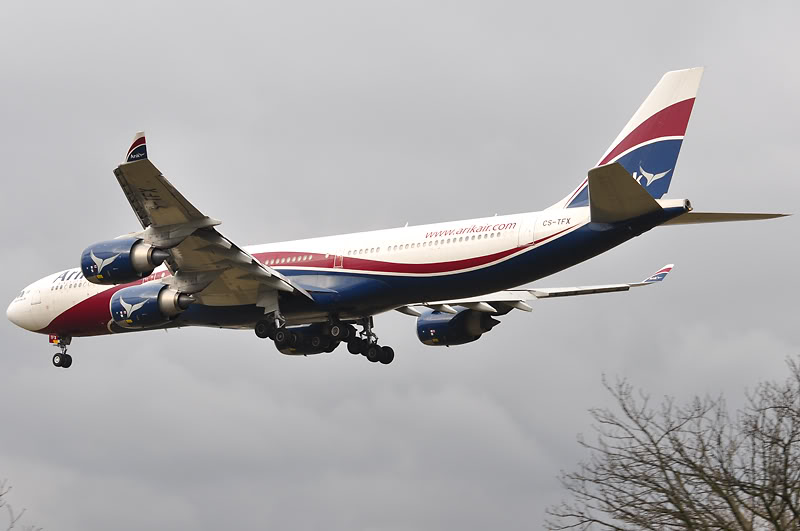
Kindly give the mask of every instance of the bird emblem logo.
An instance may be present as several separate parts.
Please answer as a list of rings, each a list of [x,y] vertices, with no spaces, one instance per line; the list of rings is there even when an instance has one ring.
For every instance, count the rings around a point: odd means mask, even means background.
[[[639,172],[634,172],[633,177],[638,183],[643,184],[641,181],[643,177],[646,182],[644,185],[645,187],[649,187],[653,182],[664,177],[668,173],[673,169],[671,168],[661,173],[650,173],[644,170],[640,164],[639,168]]]
[[[97,268],[97,273],[101,273],[104,268],[109,265],[121,255],[117,254],[108,258],[104,259],[99,258],[94,255],[93,251],[90,252],[90,256]]]
[[[135,304],[130,304],[126,302],[120,296],[120,303],[123,307],[126,314],[125,317],[130,318],[133,314],[135,312],[141,308],[145,305],[147,301],[143,301],[139,303]]]

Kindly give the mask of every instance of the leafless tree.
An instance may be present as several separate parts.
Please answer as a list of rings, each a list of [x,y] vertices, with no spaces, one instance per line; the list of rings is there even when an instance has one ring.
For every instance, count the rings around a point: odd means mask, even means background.
[[[0,510],[5,509],[8,514],[8,525],[5,531],[10,531],[16,527],[25,512],[25,508],[15,514],[13,507],[8,501],[8,495],[12,488],[6,479],[0,480]],[[27,525],[20,528],[24,531],[41,531],[42,528],[39,528],[31,525]]]
[[[616,409],[591,409],[596,435],[594,443],[579,437],[579,443],[589,451],[589,457],[573,472],[562,472],[561,480],[571,499],[548,509],[546,527],[552,530],[576,529],[649,530],[800,530],[800,363],[788,359],[789,377],[783,382],[761,382],[747,397],[746,405],[731,416],[723,398],[696,397],[683,406],[668,398],[654,408],[646,394],[638,392],[626,381],[603,383],[616,401]]]

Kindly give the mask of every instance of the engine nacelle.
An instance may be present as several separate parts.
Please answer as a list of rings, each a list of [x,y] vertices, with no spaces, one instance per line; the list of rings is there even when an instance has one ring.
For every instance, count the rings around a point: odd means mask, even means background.
[[[296,326],[285,328],[284,331],[287,334],[286,341],[280,343],[276,340],[276,347],[282,354],[289,355],[310,355],[330,352],[338,346],[339,342],[332,339],[323,332],[323,328],[321,324],[310,324],[308,325]]]
[[[431,346],[445,346],[458,345],[472,342],[480,338],[482,334],[489,331],[500,322],[487,313],[456,306],[458,313],[452,314],[429,310],[417,319],[417,334],[419,339],[423,344]]]
[[[140,279],[151,274],[156,267],[169,257],[169,252],[154,247],[137,238],[121,238],[112,240],[100,242],[86,248],[83,252],[81,258],[81,269],[86,279],[92,283],[105,285],[126,283]]]
[[[140,285],[128,287],[120,290],[113,294],[110,303],[110,310],[113,321],[118,325],[125,328],[140,329],[158,326],[166,323],[186,309],[195,299],[190,295],[182,294],[159,282],[151,282]]]

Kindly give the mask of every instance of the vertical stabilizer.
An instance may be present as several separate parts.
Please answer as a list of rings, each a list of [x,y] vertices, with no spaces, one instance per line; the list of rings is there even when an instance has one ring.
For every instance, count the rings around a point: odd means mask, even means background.
[[[669,188],[703,71],[702,67],[668,72],[662,78],[596,164],[599,166],[619,162],[629,174],[655,198],[661,198]],[[581,184],[563,199],[549,208],[568,208],[589,205],[588,180],[584,179]]]

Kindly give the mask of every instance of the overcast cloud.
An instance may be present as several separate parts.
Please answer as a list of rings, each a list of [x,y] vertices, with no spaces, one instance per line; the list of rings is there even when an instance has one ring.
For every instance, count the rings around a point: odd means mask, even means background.
[[[98,2],[4,2],[0,28],[0,158],[3,162],[1,300],[9,302],[25,285],[53,271],[75,266],[84,246],[139,227],[112,174],[136,130],[147,130],[150,158],[197,207],[223,222],[220,231],[241,245],[541,209],[563,197],[584,176],[665,71],[704,64],[706,70],[669,197],[689,197],[698,210],[796,212],[800,74],[797,2],[769,3],[747,10],[726,2],[616,3],[452,2]],[[0,474],[15,485],[11,503],[29,508],[25,520],[50,530],[233,529],[441,529],[540,528],[545,507],[563,497],[556,476],[585,456],[574,439],[591,428],[587,408],[607,403],[600,375],[624,376],[658,396],[725,392],[735,406],[746,386],[785,374],[784,358],[798,353],[797,217],[767,222],[662,228],[535,285],[554,286],[639,280],[669,261],[678,265],[664,284],[636,292],[538,302],[532,315],[516,311],[477,343],[449,349],[425,347],[416,340],[413,318],[396,314],[376,317],[377,334],[398,353],[392,366],[376,366],[341,349],[332,355],[287,358],[249,332],[191,329],[74,340],[72,369],[55,370],[47,340],[0,320],[4,346],[0,364]]]

